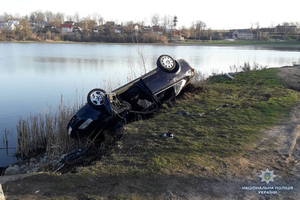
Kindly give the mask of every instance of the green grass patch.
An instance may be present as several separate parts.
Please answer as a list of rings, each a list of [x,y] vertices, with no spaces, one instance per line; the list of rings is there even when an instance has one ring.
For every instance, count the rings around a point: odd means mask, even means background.
[[[278,41],[280,42],[274,41],[258,41],[252,40],[254,41],[248,40],[237,40],[233,41],[223,40],[218,40],[208,41],[196,40],[198,41],[193,41],[183,42],[181,43],[188,44],[207,45],[237,45],[256,46],[282,46],[286,47],[291,46],[300,46],[300,42],[298,41]]]
[[[204,92],[186,92],[171,108],[165,107],[157,112],[153,118],[128,124],[123,128],[124,138],[112,151],[110,156],[106,157],[96,165],[83,169],[84,173],[101,175],[126,176],[150,176],[164,174],[191,174],[199,176],[206,174],[224,173],[226,163],[226,159],[238,157],[252,149],[254,143],[263,137],[263,129],[271,125],[279,119],[287,115],[291,107],[297,104],[298,100],[297,92],[284,87],[282,81],[276,77],[277,69],[268,69],[236,74],[234,81],[228,81],[222,77],[212,78],[205,87]],[[179,115],[183,111],[191,114],[200,113],[207,113],[202,117]],[[175,138],[162,138],[161,135],[170,129]],[[228,105],[216,111],[215,109],[223,105]]]

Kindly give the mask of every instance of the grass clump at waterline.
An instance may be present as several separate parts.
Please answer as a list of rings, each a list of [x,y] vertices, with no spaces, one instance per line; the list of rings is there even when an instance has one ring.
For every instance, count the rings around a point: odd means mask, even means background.
[[[125,136],[111,151],[110,156],[105,157],[94,165],[80,169],[81,173],[100,176],[124,176],[133,177],[160,175],[186,175],[205,176],[211,174],[225,175],[228,169],[227,165],[232,165],[231,174],[237,173],[242,165],[238,163],[242,160],[242,155],[253,148],[253,143],[263,138],[263,129],[275,123],[278,119],[287,115],[291,107],[297,104],[298,99],[297,92],[284,87],[282,82],[276,77],[277,69],[265,69],[258,71],[252,71],[235,75],[234,81],[229,81],[220,77],[209,79],[205,86],[200,89],[191,89],[182,95],[172,107],[165,107],[157,112],[153,118],[132,123],[123,127],[121,131]],[[160,136],[168,130],[171,130],[175,138],[164,138]],[[207,113],[201,117],[180,115],[183,111],[192,114]],[[214,110],[222,105],[227,105],[217,111]]]

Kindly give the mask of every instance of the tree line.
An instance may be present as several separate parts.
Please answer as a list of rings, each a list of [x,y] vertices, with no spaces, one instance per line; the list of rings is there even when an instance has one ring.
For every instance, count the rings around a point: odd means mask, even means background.
[[[195,40],[218,40],[223,38],[226,33],[215,31],[208,27],[206,23],[200,20],[194,21],[189,27],[183,26],[179,28],[177,26],[179,20],[176,15],[174,16],[167,15],[161,16],[157,13],[152,16],[147,24],[147,20],[141,21],[135,23],[132,21],[121,23],[122,30],[122,34],[116,34],[112,28],[105,26],[106,21],[104,19],[100,14],[96,13],[90,14],[85,17],[81,17],[77,11],[74,15],[69,15],[59,12],[55,13],[50,11],[33,11],[29,15],[21,16],[18,14],[13,15],[6,13],[0,16],[0,20],[6,21],[13,20],[19,21],[19,25],[14,31],[0,30],[0,41],[23,40],[41,41],[46,40],[53,40],[57,41],[61,40],[82,41],[87,42],[91,41],[96,42],[133,42],[134,38],[140,42],[161,42],[166,43],[172,36],[173,31],[179,30],[181,35],[185,38]],[[73,34],[65,34],[61,32],[60,27],[65,21],[73,21],[83,30]],[[160,27],[163,31],[163,35],[154,35],[141,29],[138,33],[133,29],[134,24],[144,28],[149,23],[148,27]],[[42,30],[37,31],[32,29],[32,24],[44,23],[46,21],[47,27]],[[289,26],[293,25],[300,27],[300,22],[283,22],[281,26]],[[260,29],[259,21],[256,23],[251,25],[250,29],[254,29],[253,26],[256,26],[256,30]],[[95,29],[97,29],[97,33],[93,33]]]
[[[136,33],[129,29],[132,29],[133,24],[138,24],[140,28],[146,26],[146,21],[142,21],[135,23],[131,21],[127,22],[121,24],[123,30],[121,34],[116,35],[110,30],[104,27],[105,21],[101,15],[97,13],[90,14],[85,17],[80,17],[79,13],[77,12],[72,15],[67,15],[60,12],[54,13],[50,11],[43,12],[41,11],[33,11],[29,15],[21,16],[18,14],[12,15],[4,12],[1,17],[4,21],[15,20],[19,21],[19,27],[12,31],[6,31],[2,30],[0,36],[0,40],[43,40],[47,39],[58,40],[91,41],[118,42],[132,42],[133,35],[138,41],[138,38],[142,42],[165,42],[172,37],[172,31],[177,29],[178,18],[175,16],[166,15],[162,17],[158,14],[151,16],[150,22],[151,26],[148,27],[156,26],[162,28],[163,32],[163,35],[143,34],[136,35]],[[207,27],[205,23],[201,21],[196,21],[190,28],[182,27],[179,29],[185,38],[203,39],[207,39],[211,33],[211,29],[206,29]],[[60,26],[64,21],[73,21],[82,28],[82,32],[74,35],[65,35],[59,30]],[[42,23],[47,21],[47,27],[53,27],[50,29],[46,30],[42,33],[38,33],[32,30],[31,26],[35,23]],[[93,30],[97,27],[99,34],[94,34]]]

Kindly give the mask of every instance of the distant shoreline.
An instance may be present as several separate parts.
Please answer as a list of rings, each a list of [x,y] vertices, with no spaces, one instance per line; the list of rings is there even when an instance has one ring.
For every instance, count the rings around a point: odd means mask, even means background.
[[[169,46],[252,46],[263,47],[284,48],[299,49],[300,51],[300,42],[296,41],[282,41],[278,42],[268,41],[228,41],[224,40],[218,41],[207,41],[185,42],[171,42],[166,44],[162,43],[118,43],[96,42],[85,42],[63,41],[54,41],[51,40],[47,41],[0,41],[0,43],[25,43],[23,44],[29,43],[54,44],[93,44],[114,45],[148,45]]]

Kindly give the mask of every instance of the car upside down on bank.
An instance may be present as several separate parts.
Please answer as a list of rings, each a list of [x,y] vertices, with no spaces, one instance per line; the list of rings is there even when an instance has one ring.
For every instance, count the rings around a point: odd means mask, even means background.
[[[87,102],[83,107],[79,109],[69,122],[67,129],[70,136],[74,138],[82,138],[97,134],[105,129],[113,126],[120,121],[126,121],[133,118],[135,116],[147,115],[155,112],[162,104],[171,100],[177,96],[185,86],[189,84],[194,74],[194,69],[184,59],[174,60],[170,55],[161,55],[157,60],[157,67],[153,70],[119,88],[107,93],[102,89],[94,89],[89,92],[87,96]]]

